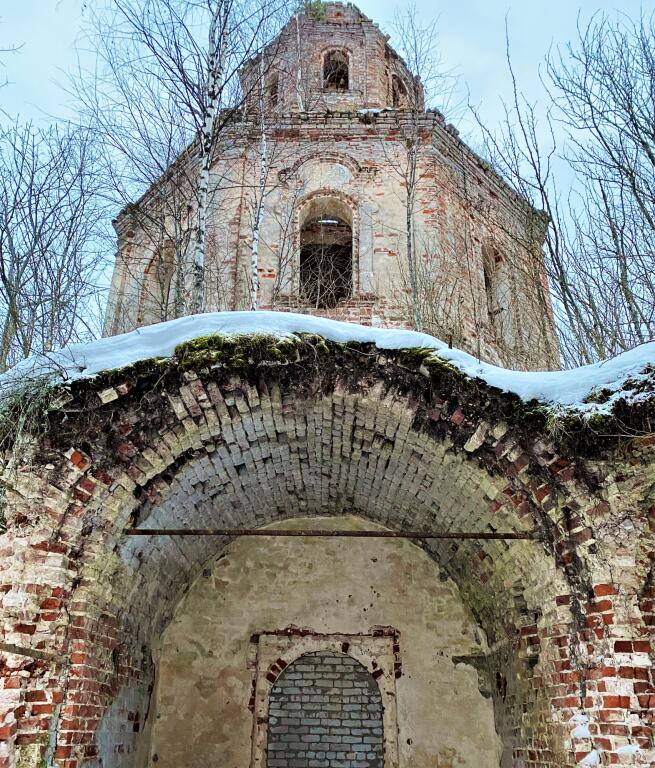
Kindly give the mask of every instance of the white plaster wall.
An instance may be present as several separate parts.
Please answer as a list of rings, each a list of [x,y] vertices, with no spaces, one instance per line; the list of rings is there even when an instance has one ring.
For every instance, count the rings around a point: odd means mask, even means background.
[[[399,632],[404,675],[397,682],[400,768],[498,768],[501,743],[495,731],[491,701],[479,693],[477,672],[470,664],[454,664],[451,657],[483,652],[485,640],[462,606],[456,587],[421,549],[405,540],[364,539],[242,538],[231,544],[225,555],[209,566],[183,599],[156,652],[159,679],[151,708],[152,732],[151,758],[161,768],[199,767],[246,768],[251,762],[252,715],[248,708],[253,671],[248,668],[251,634],[298,625],[323,633],[367,633],[374,625],[393,625]],[[361,527],[365,523],[355,518],[331,520],[316,518],[284,523],[299,527]]]

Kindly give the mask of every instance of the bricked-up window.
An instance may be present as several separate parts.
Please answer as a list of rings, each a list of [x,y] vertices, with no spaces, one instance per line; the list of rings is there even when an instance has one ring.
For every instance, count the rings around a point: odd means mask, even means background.
[[[269,723],[267,753],[267,768],[312,768],[317,765],[326,768],[383,768],[384,761],[382,700],[377,683],[365,667],[349,656],[330,652],[318,652],[303,656],[287,667],[272,687],[269,703]]]
[[[325,90],[336,92],[343,92],[348,90],[349,86],[349,66],[347,53],[341,50],[333,50],[326,52],[324,57],[323,72],[323,86]]]

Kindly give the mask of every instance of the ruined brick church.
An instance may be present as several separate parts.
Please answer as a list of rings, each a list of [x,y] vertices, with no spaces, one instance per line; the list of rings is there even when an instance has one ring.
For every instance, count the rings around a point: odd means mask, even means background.
[[[427,330],[486,359],[510,366],[530,369],[556,367],[557,354],[541,250],[548,218],[531,208],[458,138],[457,132],[437,110],[425,111],[422,88],[376,26],[352,5],[325,4],[319,20],[310,15],[290,23],[270,50],[264,79],[268,160],[264,195],[257,191],[261,170],[257,109],[259,102],[249,69],[243,73],[244,91],[249,94],[243,115],[223,132],[212,169],[205,270],[205,304],[207,311],[248,309],[248,281],[254,210],[262,206],[259,263],[260,309],[307,311],[343,320],[386,327],[412,327],[407,251],[408,138],[417,140],[412,210],[420,302],[428,307],[424,324]],[[174,252],[189,243],[184,219],[190,196],[182,181],[180,168],[117,218],[118,250],[105,333],[112,334],[173,317]],[[162,211],[162,189],[169,205]]]
[[[118,251],[106,321],[106,338],[57,353],[41,409],[2,457],[0,544],[0,768],[205,768],[560,768],[655,764],[655,437],[655,384],[650,346],[580,371],[557,372],[556,346],[541,249],[547,222],[465,145],[441,114],[409,103],[421,88],[381,31],[354,6],[328,2],[283,30],[265,81],[269,159],[264,196],[257,199],[258,161],[255,113],[243,109],[216,155],[207,235],[205,315],[174,319],[175,252],[189,240],[181,220],[156,208],[176,194],[170,177],[117,217]],[[421,140],[412,226],[424,319],[425,334],[413,334],[407,270],[407,123]],[[261,311],[247,313],[254,209],[262,211],[258,268]],[[17,421],[26,408],[17,396],[7,406]],[[3,447],[13,434],[1,419]]]

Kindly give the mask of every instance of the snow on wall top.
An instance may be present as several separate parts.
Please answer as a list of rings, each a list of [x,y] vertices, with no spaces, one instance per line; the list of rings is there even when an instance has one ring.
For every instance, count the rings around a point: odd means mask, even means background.
[[[378,348],[390,350],[413,348],[432,349],[438,357],[449,362],[467,376],[480,379],[503,391],[514,393],[526,401],[535,399],[554,406],[571,407],[589,414],[610,411],[613,401],[621,396],[634,400],[653,396],[652,391],[640,394],[634,390],[647,379],[654,380],[655,342],[647,343],[607,361],[566,371],[544,372],[519,372],[484,363],[464,352],[450,348],[443,342],[427,334],[404,330],[375,328],[302,314],[267,311],[244,311],[199,314],[141,328],[131,332],[83,344],[76,344],[47,355],[35,356],[23,361],[0,377],[0,391],[41,376],[50,376],[55,381],[68,381],[92,377],[101,372],[121,368],[141,360],[170,357],[178,344],[200,337],[215,334],[229,335],[268,334],[286,338],[298,333],[311,333],[332,341],[374,343]],[[613,394],[602,404],[584,402],[594,390],[609,389]]]

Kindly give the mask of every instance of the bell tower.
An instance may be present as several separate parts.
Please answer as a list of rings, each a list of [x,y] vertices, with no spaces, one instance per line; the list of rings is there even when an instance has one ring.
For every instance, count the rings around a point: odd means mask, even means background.
[[[304,13],[294,16],[277,39],[265,52],[265,69],[269,74],[267,80],[267,104],[281,113],[297,111],[305,112],[346,111],[356,109],[385,109],[402,108],[408,106],[408,94],[417,91],[417,109],[424,110],[422,86],[389,44],[389,38],[353,4],[317,3]],[[257,59],[241,74],[245,94],[255,90],[253,84],[258,75],[259,68]]]
[[[557,350],[542,249],[548,219],[515,192],[467,146],[438,110],[426,108],[422,85],[391,45],[388,37],[353,4],[313,3],[289,20],[277,38],[239,73],[245,103],[231,114],[221,134],[211,172],[205,258],[205,306],[208,311],[249,309],[256,275],[257,308],[308,313],[374,326],[418,328],[490,362],[522,369],[557,368]],[[187,250],[194,237],[194,195],[174,180],[193,177],[193,144],[178,160],[169,175],[117,218],[118,253],[105,332],[112,334],[176,316],[172,298],[180,271],[188,270]]]

